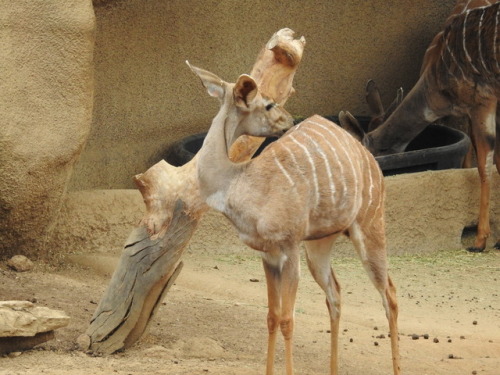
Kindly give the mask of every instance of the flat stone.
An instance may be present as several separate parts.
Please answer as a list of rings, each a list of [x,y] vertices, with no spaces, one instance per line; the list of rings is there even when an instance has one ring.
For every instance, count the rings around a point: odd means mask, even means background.
[[[7,261],[7,266],[8,266],[18,272],[24,272],[32,270],[34,266],[33,262],[25,256],[23,255],[15,255]]]
[[[0,301],[0,337],[34,336],[39,333],[48,332],[68,325],[70,319],[64,311],[51,309],[46,307],[37,306],[28,301]]]

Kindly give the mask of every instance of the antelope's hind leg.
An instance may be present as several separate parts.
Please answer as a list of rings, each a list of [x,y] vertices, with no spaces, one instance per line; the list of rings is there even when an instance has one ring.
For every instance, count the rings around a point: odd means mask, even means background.
[[[500,174],[500,112],[500,108],[497,102],[497,106],[496,127],[496,139],[495,143],[494,160],[496,167],[498,173]],[[500,250],[500,238],[498,238],[494,247],[495,248],[499,250]]]
[[[326,303],[330,314],[331,332],[331,345],[330,368],[330,375],[338,375],[338,345],[339,323],[341,311],[341,303],[340,286],[330,265],[330,261],[333,244],[338,235],[335,235],[318,240],[308,241],[305,242],[307,263],[312,276],[325,293],[326,297]]]
[[[466,249],[471,252],[481,252],[485,249],[487,239],[490,234],[490,216],[489,212],[490,206],[490,195],[491,183],[492,165],[493,158],[497,163],[497,150],[495,146],[496,140],[495,134],[496,122],[496,99],[472,110],[470,114],[472,126],[472,139],[476,150],[477,166],[480,179],[480,203],[478,223],[478,230],[474,246]]]
[[[375,287],[380,293],[388,321],[391,341],[391,345],[393,369],[394,375],[400,375],[400,360],[399,347],[398,326],[397,322],[398,316],[398,309],[396,289],[391,279],[388,274],[388,270],[385,240],[384,232],[371,228],[363,229],[355,222],[349,229],[349,234],[351,239],[357,250],[363,265],[371,280]],[[377,233],[381,234],[377,236],[367,236],[366,233]]]

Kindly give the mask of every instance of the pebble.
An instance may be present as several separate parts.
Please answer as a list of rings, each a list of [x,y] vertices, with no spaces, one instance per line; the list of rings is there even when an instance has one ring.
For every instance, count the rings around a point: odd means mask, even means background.
[[[87,351],[90,347],[91,343],[90,337],[86,334],[82,334],[77,338],[76,343],[79,349],[83,351]]]

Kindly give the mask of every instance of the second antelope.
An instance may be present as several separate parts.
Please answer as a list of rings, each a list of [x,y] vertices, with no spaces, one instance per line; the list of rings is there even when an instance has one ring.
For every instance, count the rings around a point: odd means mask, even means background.
[[[359,125],[352,121],[352,116],[343,116],[341,123],[357,136],[368,149],[376,155],[403,152],[408,143],[429,124],[445,116],[470,117],[472,139],[475,150],[481,187],[478,229],[475,244],[467,250],[474,252],[484,251],[490,232],[490,219],[489,212],[491,175],[493,160],[500,174],[500,123],[498,119],[498,99],[500,95],[500,21],[500,2],[487,6],[469,9],[463,1],[458,1],[457,12],[465,6],[463,12],[449,18],[444,30],[435,37],[424,59],[423,70],[420,78],[407,96],[382,125],[366,134]],[[495,248],[500,249],[500,240],[496,240]]]
[[[400,374],[397,320],[398,310],[395,288],[388,274],[384,217],[384,193],[383,176],[373,156],[357,141],[340,127],[317,115],[306,120],[266,148],[259,156],[248,162],[233,164],[228,157],[228,143],[240,134],[267,136],[281,134],[293,124],[289,114],[260,93],[255,81],[248,75],[241,75],[235,84],[227,83],[210,72],[191,66],[192,70],[198,75],[210,95],[220,100],[221,108],[214,119],[198,156],[198,175],[201,195],[210,206],[222,212],[237,229],[243,242],[252,248],[261,251],[268,289],[268,345],[266,375],[273,375],[274,369],[275,345],[279,329],[284,337],[286,374],[293,375],[292,339],[294,328],[294,306],[299,279],[300,243],[305,241],[307,263],[313,277],[325,293],[331,324],[331,344],[330,375],[338,374],[338,341],[340,310],[340,287],[330,264],[333,243],[339,235],[346,234],[353,242],[364,267],[381,296],[389,324],[394,375]]]

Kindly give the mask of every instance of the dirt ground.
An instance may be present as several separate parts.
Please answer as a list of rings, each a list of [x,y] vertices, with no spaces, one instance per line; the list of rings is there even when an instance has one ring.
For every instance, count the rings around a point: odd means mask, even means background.
[[[95,357],[77,350],[76,338],[84,332],[111,275],[78,265],[51,266],[38,262],[34,271],[18,274],[0,263],[0,300],[31,300],[41,305],[63,310],[71,317],[70,326],[57,330],[55,339],[23,353],[0,357],[0,374],[67,374],[78,375],[95,374],[222,374],[243,375],[264,373],[266,338],[266,290],[263,272],[258,255],[249,249],[245,255],[225,254],[211,255],[209,250],[200,253],[187,252],[184,257],[184,268],[153,319],[149,329],[141,341],[127,351],[106,357]],[[493,250],[482,254],[470,254],[464,251],[446,252],[418,257],[400,256],[390,258],[392,277],[398,288],[400,339],[403,374],[434,375],[480,374],[485,375],[500,374],[500,252]],[[343,289],[343,304],[340,341],[340,374],[392,374],[387,323],[379,297],[356,258],[335,258],[333,264]],[[303,265],[296,310],[295,357],[296,374],[328,374],[329,338],[329,321],[323,295]],[[276,374],[284,374],[282,345],[278,346]]]

